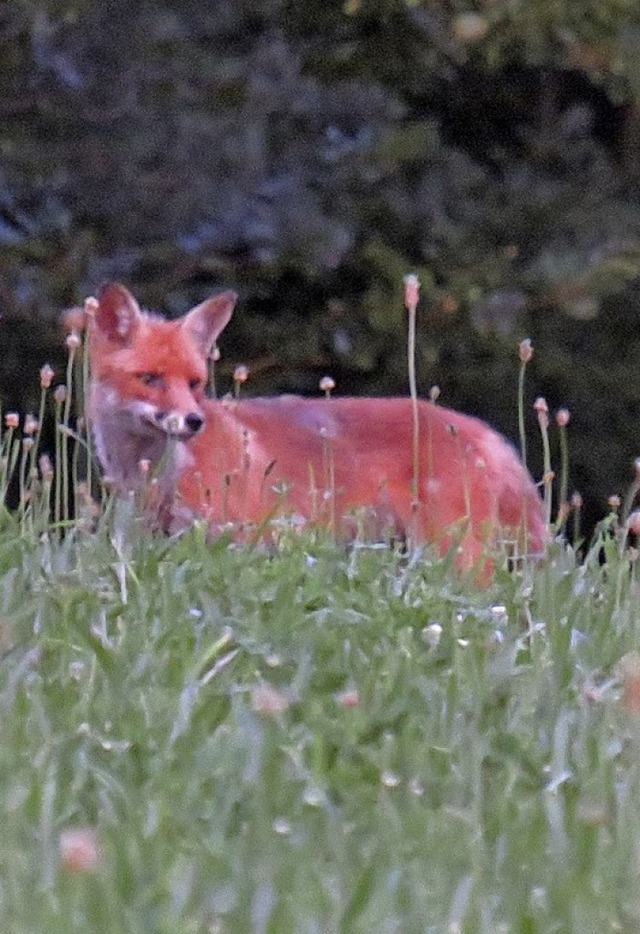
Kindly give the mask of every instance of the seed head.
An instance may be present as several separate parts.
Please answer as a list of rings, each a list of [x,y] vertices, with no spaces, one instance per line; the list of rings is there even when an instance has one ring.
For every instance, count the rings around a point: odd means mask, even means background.
[[[50,457],[46,454],[42,454],[38,460],[41,476],[44,481],[49,481],[53,479],[54,471]]]
[[[524,338],[519,345],[519,357],[521,362],[525,364],[531,360],[533,355],[533,346],[530,338]]]
[[[330,375],[325,375],[320,379],[319,383],[319,387],[321,391],[325,392],[328,396],[332,390],[334,390],[336,385],[334,380]]]
[[[415,312],[419,301],[419,294],[420,284],[418,276],[415,274],[409,274],[404,277],[404,298],[405,306],[408,311]]]
[[[560,408],[556,413],[556,422],[559,427],[566,427],[570,420],[570,414],[569,410],[565,408]]]
[[[25,418],[23,429],[25,435],[29,436],[33,435],[37,432],[39,425],[38,421],[32,413],[28,413]]]
[[[246,382],[249,376],[249,370],[247,366],[243,364],[240,364],[235,367],[234,371],[233,378],[236,383],[242,383]]]
[[[640,510],[636,510],[631,512],[627,519],[626,523],[626,527],[629,532],[635,535],[640,535]]]
[[[7,429],[17,429],[19,425],[19,417],[18,413],[14,412],[8,412],[5,416],[5,425]]]
[[[50,387],[52,380],[54,376],[54,369],[48,364],[44,364],[40,371],[40,382],[41,388],[46,389]]]
[[[54,399],[56,403],[61,404],[65,402],[67,395],[67,388],[65,384],[60,384],[54,388]]]
[[[545,428],[549,425],[548,406],[545,399],[542,397],[538,397],[535,401],[533,407],[538,417],[538,421],[541,428]]]

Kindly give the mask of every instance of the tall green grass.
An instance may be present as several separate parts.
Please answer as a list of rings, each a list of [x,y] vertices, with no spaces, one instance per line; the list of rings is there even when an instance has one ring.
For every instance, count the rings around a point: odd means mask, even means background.
[[[20,430],[9,427],[1,438],[3,481],[11,468],[21,490],[17,509],[0,511],[0,928],[3,934],[125,934],[425,932],[452,934],[597,934],[640,930],[640,608],[637,554],[613,513],[580,562],[571,546],[555,541],[543,562],[510,571],[499,562],[493,583],[482,591],[427,547],[405,553],[358,542],[345,551],[326,533],[283,530],[274,547],[237,547],[226,537],[211,543],[200,525],[175,540],[151,535],[130,501],[106,501],[98,517],[88,489],[41,472],[28,459],[22,487]],[[65,844],[76,830],[88,844],[72,858]],[[65,400],[59,401],[64,433],[74,437]],[[75,517],[64,483],[77,495]]]

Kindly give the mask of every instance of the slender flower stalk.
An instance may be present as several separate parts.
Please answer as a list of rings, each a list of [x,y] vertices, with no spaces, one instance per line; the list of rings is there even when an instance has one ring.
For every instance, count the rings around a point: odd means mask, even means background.
[[[15,469],[19,451],[19,443],[14,436],[19,426],[19,417],[17,413],[7,412],[4,418],[4,430],[0,447],[0,506],[6,506],[6,500],[8,488]]]
[[[220,360],[221,354],[217,345],[214,345],[209,355],[209,394],[214,400],[217,396],[216,381],[215,370],[217,362]]]
[[[413,455],[412,476],[412,505],[417,523],[419,504],[419,477],[420,463],[419,453],[420,431],[415,362],[416,350],[416,318],[419,295],[420,284],[417,274],[407,274],[404,279],[404,302],[409,316],[408,337],[408,369],[409,385],[412,407],[412,451]]]
[[[577,491],[573,493],[571,500],[571,507],[573,514],[573,533],[574,537],[573,541],[574,549],[578,548],[580,544],[581,534],[581,517],[583,502],[581,494]]]
[[[23,534],[26,533],[33,507],[32,500],[32,491],[29,485],[30,472],[28,468],[30,460],[30,453],[34,445],[34,439],[27,435],[22,440],[19,473],[19,513],[21,527]]]
[[[567,425],[568,426],[570,419],[570,412],[565,408],[561,408],[556,413],[556,421],[559,431],[561,466],[560,475],[558,516],[557,524],[560,530],[565,523],[568,512],[568,501],[569,461]]]
[[[545,514],[546,527],[550,527],[552,504],[552,485],[554,477],[554,473],[551,467],[551,460],[548,429],[549,423],[548,405],[543,397],[538,397],[534,404],[534,410],[536,411],[543,442],[543,458],[544,468],[543,479]]]
[[[518,416],[521,456],[525,469],[527,465],[526,448],[526,438],[524,408],[524,388],[526,368],[528,362],[532,359],[533,353],[532,341],[528,338],[524,338],[519,345],[519,356],[521,364],[519,372],[518,393]]]
[[[62,429],[64,425],[63,413],[67,392],[65,385],[60,384],[54,388],[55,416],[55,459],[56,468],[54,476],[54,524],[59,530],[62,514],[63,491],[62,493],[63,471],[65,474],[64,478],[66,482],[66,472],[63,465],[63,434]]]
[[[90,380],[89,349],[89,342],[96,312],[99,306],[98,300],[91,295],[84,301],[84,345],[82,357],[82,395],[79,406],[84,410],[84,425],[87,450],[87,470],[86,481],[89,491],[93,491],[93,440],[88,408],[86,402],[88,395]]]
[[[249,376],[249,370],[247,366],[243,364],[240,364],[235,367],[233,376],[234,384],[234,397],[239,399],[241,386],[246,382]]]

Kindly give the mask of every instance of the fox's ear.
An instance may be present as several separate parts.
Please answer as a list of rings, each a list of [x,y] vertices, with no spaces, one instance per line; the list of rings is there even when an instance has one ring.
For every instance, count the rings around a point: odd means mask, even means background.
[[[219,335],[226,326],[231,318],[238,297],[236,293],[229,290],[206,300],[189,311],[183,320],[183,325],[202,352],[203,356],[208,356]]]
[[[130,343],[142,320],[142,315],[139,305],[127,288],[119,283],[107,283],[99,289],[97,297],[97,305],[94,311],[96,328],[110,341],[117,344],[126,345]]]

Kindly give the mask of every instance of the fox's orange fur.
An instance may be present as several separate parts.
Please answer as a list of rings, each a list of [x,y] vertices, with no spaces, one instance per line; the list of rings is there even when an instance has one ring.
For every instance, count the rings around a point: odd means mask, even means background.
[[[141,311],[133,295],[121,284],[108,284],[95,302],[90,341],[92,379],[90,414],[98,455],[105,473],[120,490],[135,489],[150,481],[140,467],[146,461],[156,475],[156,504],[162,524],[169,531],[196,517],[205,517],[214,531],[230,524],[241,534],[279,514],[330,525],[348,534],[362,527],[368,534],[403,536],[436,543],[443,551],[458,544],[460,565],[470,567],[499,539],[514,541],[520,554],[539,552],[546,534],[541,501],[532,480],[510,445],[483,422],[425,401],[419,401],[419,480],[414,496],[413,418],[410,398],[300,398],[292,396],[218,401],[205,396],[208,355],[232,314],[237,297],[230,291],[210,298],[178,320],[168,321]]]

